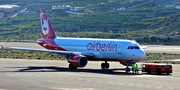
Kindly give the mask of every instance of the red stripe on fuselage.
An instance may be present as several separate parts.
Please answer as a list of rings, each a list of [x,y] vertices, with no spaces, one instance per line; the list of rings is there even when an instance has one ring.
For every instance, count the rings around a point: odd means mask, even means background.
[[[2,50],[4,50],[4,47],[1,45],[0,45]]]
[[[129,65],[133,63],[135,63],[141,60],[120,60],[119,62],[123,65],[127,66],[125,65],[128,64],[129,64]]]
[[[88,61],[117,61],[121,63],[121,64],[126,66],[127,63],[135,63],[141,60],[129,60],[115,59],[110,59],[100,58],[88,57]]]

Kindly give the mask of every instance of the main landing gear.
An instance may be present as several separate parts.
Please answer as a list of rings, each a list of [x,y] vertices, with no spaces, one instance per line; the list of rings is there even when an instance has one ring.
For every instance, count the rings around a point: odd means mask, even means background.
[[[101,63],[101,68],[104,69],[108,69],[110,67],[109,62],[108,64],[106,60],[105,63]]]
[[[128,73],[130,72],[130,68],[128,67],[129,65],[129,63],[126,63],[126,65],[125,72]]]

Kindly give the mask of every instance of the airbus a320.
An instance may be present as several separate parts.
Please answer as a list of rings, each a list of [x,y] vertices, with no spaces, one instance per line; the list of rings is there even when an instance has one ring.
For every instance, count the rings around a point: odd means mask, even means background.
[[[62,37],[57,37],[52,27],[44,9],[42,7],[40,10],[40,17],[42,32],[42,38],[38,39],[37,42],[40,45],[46,49],[21,48],[19,47],[8,47],[8,49],[13,50],[19,50],[36,51],[43,52],[56,53],[61,55],[65,55],[67,56],[67,60],[69,64],[69,69],[77,69],[77,67],[85,67],[88,63],[88,61],[103,61],[105,62],[101,64],[101,68],[104,69],[108,69],[110,66],[108,62],[109,61],[116,61],[126,66],[126,72],[128,72],[128,66],[130,66],[133,62],[133,64],[139,61],[144,59],[146,56],[146,54],[142,47],[136,42],[131,40],[121,39],[102,39],[84,38],[80,38]],[[1,49],[7,49],[7,47],[5,47],[1,46]]]

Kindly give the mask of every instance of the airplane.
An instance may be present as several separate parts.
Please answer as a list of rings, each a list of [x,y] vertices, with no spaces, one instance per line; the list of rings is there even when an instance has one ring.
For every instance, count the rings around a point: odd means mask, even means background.
[[[87,38],[83,38],[63,37],[58,37],[55,33],[46,14],[45,10],[42,7],[40,10],[40,17],[42,32],[42,38],[38,39],[37,42],[40,46],[44,47],[45,49],[24,48],[16,47],[5,47],[1,45],[0,49],[5,50],[17,50],[36,51],[41,52],[54,53],[67,56],[67,61],[69,64],[69,69],[73,69],[71,70],[77,69],[77,67],[85,67],[88,63],[88,61],[102,61],[105,63],[101,63],[101,68],[104,69],[108,69],[110,66],[108,62],[109,61],[115,61],[119,62],[123,65],[126,66],[126,72],[129,72],[129,67],[133,62],[133,64],[139,61],[144,59],[146,56],[146,54],[142,47],[135,41],[124,39],[101,39]]]

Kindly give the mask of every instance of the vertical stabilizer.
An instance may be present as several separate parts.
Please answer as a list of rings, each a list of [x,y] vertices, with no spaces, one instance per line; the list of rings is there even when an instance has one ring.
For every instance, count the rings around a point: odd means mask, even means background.
[[[43,38],[54,39],[56,36],[54,31],[50,23],[50,21],[49,21],[44,9],[42,8],[41,7],[40,12],[41,24],[42,32],[42,36]]]

